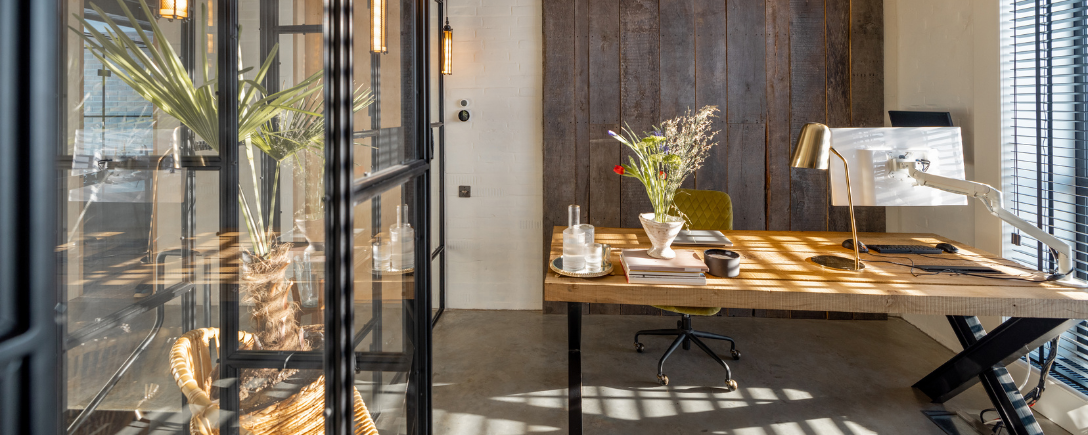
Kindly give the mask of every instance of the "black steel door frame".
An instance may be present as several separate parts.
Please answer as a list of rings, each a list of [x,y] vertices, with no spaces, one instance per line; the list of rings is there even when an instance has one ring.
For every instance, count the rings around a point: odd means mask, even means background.
[[[414,0],[415,43],[403,54],[415,60],[407,81],[415,86],[414,99],[416,114],[408,128],[413,129],[414,143],[406,144],[404,161],[359,180],[352,180],[352,84],[353,0],[325,0],[324,34],[326,139],[326,275],[325,344],[324,351],[288,352],[239,350],[237,340],[221,341],[221,377],[237,378],[242,368],[287,368],[324,370],[326,390],[326,435],[346,435],[352,433],[352,397],[355,371],[404,371],[409,373],[407,405],[409,434],[431,434],[430,289],[430,249],[416,249],[415,292],[408,306],[406,341],[414,347],[413,352],[355,352],[354,332],[352,236],[354,206],[394,187],[414,180],[414,195],[420,199],[413,215],[418,222],[429,223],[430,158],[424,143],[430,139],[427,73],[430,67],[427,55],[429,49],[427,21],[428,0]],[[220,85],[219,115],[221,148],[220,197],[221,277],[220,289],[222,338],[237,336],[239,316],[237,275],[240,268],[237,192],[239,172],[237,147],[225,145],[237,143],[237,80],[224,80]],[[237,70],[238,30],[238,1],[223,1],[218,4],[221,25],[218,40],[217,64],[221,71]],[[236,387],[226,385],[220,389],[220,405],[228,417],[220,433],[238,433],[239,400]],[[416,245],[430,247],[429,225],[418,225]],[[220,77],[236,77],[227,73]]]
[[[60,138],[56,121],[62,113],[60,107],[61,73],[60,2],[42,1],[0,1],[0,94],[5,95],[0,101],[0,240],[5,240],[0,246],[0,433],[55,434],[59,431],[60,383],[56,377],[60,344],[57,318],[58,298],[55,273],[56,257],[56,189],[55,154]]]

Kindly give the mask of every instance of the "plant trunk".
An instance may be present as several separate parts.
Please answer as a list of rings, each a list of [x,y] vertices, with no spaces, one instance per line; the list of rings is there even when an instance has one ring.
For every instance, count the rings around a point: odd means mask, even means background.
[[[280,244],[273,247],[270,254],[264,258],[252,256],[244,262],[241,289],[244,300],[253,304],[251,311],[252,321],[258,341],[257,348],[267,350],[309,350],[309,345],[305,339],[296,317],[298,306],[290,297],[290,286],[285,276],[285,272],[290,263],[289,249],[291,244]]]

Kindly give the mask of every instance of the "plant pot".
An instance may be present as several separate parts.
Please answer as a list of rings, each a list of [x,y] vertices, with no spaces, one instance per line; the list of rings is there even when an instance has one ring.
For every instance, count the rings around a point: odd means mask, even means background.
[[[677,236],[684,224],[683,219],[677,216],[668,216],[669,222],[662,223],[654,221],[654,212],[640,214],[639,218],[645,231],[653,246],[648,252],[649,256],[662,259],[670,259],[675,258],[675,253],[671,248],[671,244]]]

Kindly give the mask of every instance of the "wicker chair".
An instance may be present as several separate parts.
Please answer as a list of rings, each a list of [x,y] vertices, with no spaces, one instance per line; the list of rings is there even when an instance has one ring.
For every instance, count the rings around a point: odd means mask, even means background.
[[[654,306],[656,308],[680,314],[681,318],[674,329],[641,330],[635,334],[635,348],[640,353],[644,351],[644,345],[639,342],[639,335],[676,336],[675,340],[660,359],[658,365],[658,380],[663,385],[668,385],[668,378],[663,372],[663,366],[666,360],[680,345],[685,350],[689,350],[693,342],[726,370],[725,386],[731,390],[737,390],[737,382],[731,378],[731,372],[727,363],[702,342],[699,338],[729,341],[731,347],[730,352],[734,360],[741,358],[733,339],[723,335],[694,330],[691,324],[691,316],[714,316],[722,309],[717,307]],[[687,228],[693,230],[710,230],[727,231],[732,230],[733,221],[731,200],[728,194],[722,192],[705,190],[678,189],[674,201],[677,207],[687,218]]]
[[[187,399],[193,416],[189,426],[191,434],[212,435],[219,433],[216,423],[220,421],[218,401],[213,401],[206,392],[210,390],[208,383],[214,366],[210,353],[210,342],[218,343],[220,331],[216,328],[203,328],[190,331],[179,338],[171,348],[170,357],[171,371],[177,384]],[[242,416],[240,422],[243,432],[255,435],[280,435],[295,434],[316,435],[324,433],[324,380],[322,376],[292,396],[265,408]],[[357,389],[354,394],[354,435],[379,435],[377,430]],[[252,334],[239,332],[239,341],[242,348],[253,344],[254,338]]]

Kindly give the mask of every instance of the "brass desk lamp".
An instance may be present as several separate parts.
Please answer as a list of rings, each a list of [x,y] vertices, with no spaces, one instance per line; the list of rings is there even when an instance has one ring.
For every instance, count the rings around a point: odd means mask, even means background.
[[[829,168],[830,154],[833,153],[842,160],[845,168],[851,227],[854,255],[853,261],[847,258],[829,255],[819,255],[809,258],[813,262],[822,266],[836,269],[852,271],[859,271],[865,267],[860,260],[859,247],[850,186],[849,167],[845,158],[831,147],[831,132],[829,126],[818,123],[808,123],[803,126],[791,159],[791,167],[826,170]]]

